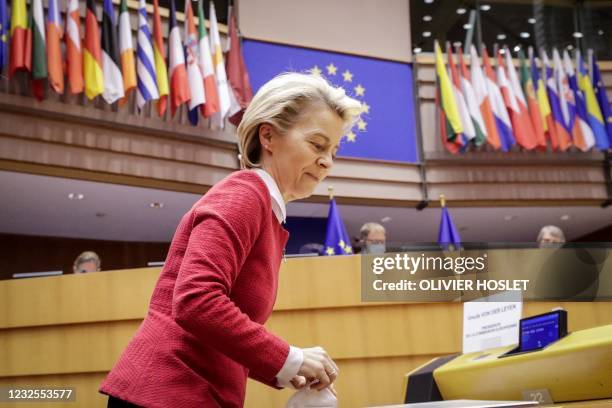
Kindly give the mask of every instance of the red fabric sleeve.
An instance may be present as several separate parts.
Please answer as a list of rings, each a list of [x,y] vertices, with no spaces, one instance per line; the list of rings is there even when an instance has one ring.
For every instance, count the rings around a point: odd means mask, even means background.
[[[269,332],[260,324],[253,321],[235,305],[229,297],[232,286],[239,273],[250,273],[241,269],[260,232],[260,222],[270,210],[267,206],[266,197],[251,184],[242,180],[235,180],[225,189],[210,191],[204,204],[194,210],[192,229],[186,251],[177,278],[173,294],[172,317],[182,328],[249,369],[254,378],[267,384],[276,384],[276,375],[282,367],[289,353],[289,345],[283,340]]]

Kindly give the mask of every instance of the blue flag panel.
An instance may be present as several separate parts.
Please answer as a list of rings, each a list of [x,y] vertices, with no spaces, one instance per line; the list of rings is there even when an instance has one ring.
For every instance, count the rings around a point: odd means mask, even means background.
[[[362,119],[343,139],[338,156],[412,163],[418,162],[416,130],[413,98],[412,65],[405,63],[393,62],[369,58],[250,40],[244,40],[243,51],[252,86],[255,92],[266,82],[281,73],[288,71],[321,74],[333,84],[344,88],[348,95],[362,102]]]

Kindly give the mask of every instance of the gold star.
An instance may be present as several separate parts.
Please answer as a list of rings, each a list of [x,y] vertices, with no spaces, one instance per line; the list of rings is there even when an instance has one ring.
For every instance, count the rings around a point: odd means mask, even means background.
[[[335,254],[335,252],[333,248],[331,247],[327,247],[326,251],[327,255],[331,255],[330,256]]]
[[[346,70],[346,71],[342,73],[344,81],[347,82],[352,82],[353,74],[348,70]]]
[[[326,67],[327,69],[327,73],[330,75],[336,75],[337,71],[337,67],[332,63],[331,63]]]
[[[314,67],[307,71],[310,72],[312,75],[316,76],[320,76],[322,71],[321,70],[316,64]]]
[[[356,140],[356,135],[353,131],[349,131],[347,135],[346,136],[348,141],[351,142],[355,142]]]
[[[370,106],[365,102],[363,102],[361,108],[361,112],[364,113],[369,114],[370,108]]]
[[[338,241],[338,246],[343,249],[345,249],[343,248],[347,245],[343,242],[345,241],[341,239],[339,243]]]
[[[364,94],[366,89],[360,84],[356,87],[354,87],[354,89],[356,93],[357,96],[364,96]]]
[[[357,122],[358,129],[361,131],[366,131],[366,129],[367,123],[361,119]]]
[[[345,253],[350,254],[348,253],[352,253],[352,247],[350,246],[346,246],[344,249]]]

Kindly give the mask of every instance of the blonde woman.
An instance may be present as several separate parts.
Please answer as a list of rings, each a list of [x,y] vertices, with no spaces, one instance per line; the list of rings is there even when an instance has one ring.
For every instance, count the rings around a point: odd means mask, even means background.
[[[329,387],[338,377],[338,367],[322,347],[303,349],[292,346],[262,326],[271,314],[276,297],[279,269],[288,234],[283,227],[288,202],[310,196],[315,188],[330,172],[342,135],[355,123],[361,104],[319,77],[287,72],[272,79],[258,91],[245,113],[238,129],[243,170],[235,172],[211,188],[182,219],[174,236],[165,265],[153,294],[146,318],[99,390],[109,396],[109,407],[243,407],[247,376],[276,388],[293,385],[298,388],[312,382],[318,390]]]

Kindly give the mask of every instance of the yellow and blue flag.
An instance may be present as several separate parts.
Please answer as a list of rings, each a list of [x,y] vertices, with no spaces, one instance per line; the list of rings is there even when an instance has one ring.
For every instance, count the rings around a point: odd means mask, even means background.
[[[602,111],[602,115],[605,122],[606,130],[610,146],[612,146],[612,110],[606,92],[606,90],[595,55],[591,52],[590,58],[591,60],[591,67],[593,87],[600,107]]]
[[[350,244],[350,239],[334,198],[331,198],[330,203],[327,224],[325,244],[324,255],[342,255],[353,254],[352,246]]]
[[[607,150],[610,146],[603,116],[599,105],[583,60],[579,51],[576,53],[577,73],[579,86],[583,93],[585,98],[588,121],[594,134],[596,146],[601,150]]]
[[[361,120],[345,135],[339,149],[338,156],[412,163],[419,162],[416,138],[415,113],[413,99],[413,76],[411,64],[309,49],[252,40],[243,40],[243,52],[254,92],[265,83],[282,72],[307,72],[324,77],[334,85],[344,88],[347,94],[361,102],[362,106]]]
[[[8,12],[6,0],[0,0],[0,71],[1,73],[6,65],[7,65],[9,57],[8,50],[9,31]]]

